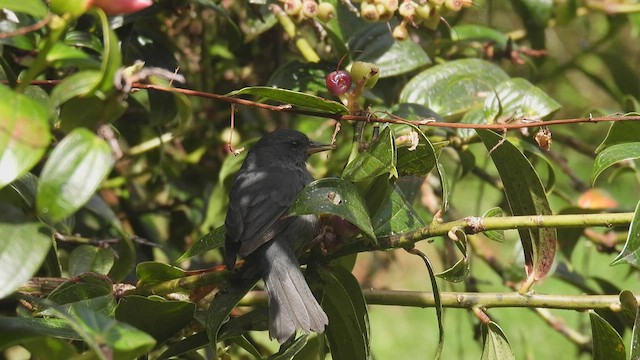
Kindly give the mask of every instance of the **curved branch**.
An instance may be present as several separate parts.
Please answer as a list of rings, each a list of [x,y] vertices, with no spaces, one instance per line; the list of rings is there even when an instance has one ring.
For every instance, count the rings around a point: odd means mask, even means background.
[[[523,295],[517,292],[499,293],[453,292],[440,292],[440,298],[443,307],[472,309],[477,307],[486,309],[493,308],[539,308],[573,310],[606,309],[617,312],[621,311],[621,303],[618,295],[561,295],[529,294]],[[426,308],[436,306],[433,292],[413,291],[383,290],[363,289],[363,294],[368,305],[376,305],[418,307]],[[267,304],[267,294],[263,291],[251,291],[240,301],[239,306],[262,306]],[[636,296],[636,300],[640,301],[640,296]]]

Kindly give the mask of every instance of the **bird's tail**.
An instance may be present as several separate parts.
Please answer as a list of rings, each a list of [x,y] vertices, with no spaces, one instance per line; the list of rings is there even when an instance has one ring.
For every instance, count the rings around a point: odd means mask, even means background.
[[[294,335],[297,329],[307,332],[323,332],[328,322],[327,316],[313,295],[300,270],[298,261],[293,252],[286,243],[286,239],[277,238],[262,246],[260,260],[269,301],[269,333],[271,338],[275,338],[282,343]]]

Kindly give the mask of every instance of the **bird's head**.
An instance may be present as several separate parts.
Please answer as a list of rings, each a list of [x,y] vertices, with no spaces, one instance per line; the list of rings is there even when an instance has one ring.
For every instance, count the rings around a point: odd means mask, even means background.
[[[335,146],[312,141],[304,134],[298,131],[289,129],[279,129],[265,136],[257,142],[252,151],[262,155],[266,155],[273,159],[280,159],[285,160],[289,159],[296,162],[302,162],[306,161],[309,155],[318,152],[329,150],[335,148]]]

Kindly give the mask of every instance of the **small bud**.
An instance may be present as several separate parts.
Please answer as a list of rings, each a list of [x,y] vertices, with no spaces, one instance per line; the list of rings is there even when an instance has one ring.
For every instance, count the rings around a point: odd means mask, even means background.
[[[400,41],[408,39],[409,35],[409,33],[407,29],[404,21],[398,25],[394,28],[392,34],[395,39]]]
[[[440,22],[440,14],[436,11],[434,10],[429,18],[428,18],[423,21],[423,25],[427,28],[431,30],[436,30]]]
[[[363,2],[361,6],[361,14],[362,18],[368,21],[375,21],[379,20],[380,16],[380,14],[376,6],[377,5],[372,4],[368,2]]]
[[[388,13],[389,12],[393,13],[397,10],[399,6],[398,0],[382,0],[382,3]]]
[[[355,61],[350,69],[350,73],[353,80],[357,83],[363,83],[366,88],[372,88],[377,82],[379,78],[380,72],[379,67],[375,64],[359,61]]]
[[[124,14],[128,14],[136,12],[144,9],[152,5],[154,3],[150,0],[92,0],[92,6],[101,8],[104,12],[110,15]]]
[[[414,1],[408,0],[410,1],[405,1],[399,6],[399,10],[398,10],[400,15],[405,18],[411,18],[414,16],[416,8],[416,3],[412,2]]]
[[[318,5],[316,1],[314,0],[304,0],[302,6],[302,11],[305,17],[310,18],[315,18],[318,13]]]
[[[451,11],[457,12],[461,10],[463,5],[462,2],[462,0],[445,0],[445,7]]]
[[[295,16],[299,14],[302,10],[302,1],[300,0],[285,0],[283,6],[284,4],[284,9],[288,16]]]
[[[427,3],[415,7],[415,11],[417,15],[421,18],[425,20],[430,18],[433,9],[432,6]]]
[[[319,4],[318,8],[318,12],[317,16],[320,21],[327,22],[331,20],[335,15],[335,9],[334,7],[331,3],[325,2]]]

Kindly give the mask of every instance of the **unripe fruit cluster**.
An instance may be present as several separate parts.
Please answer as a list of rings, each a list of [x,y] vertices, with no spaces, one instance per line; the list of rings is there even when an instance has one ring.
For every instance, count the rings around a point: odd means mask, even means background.
[[[279,0],[283,3],[285,12],[293,19],[298,22],[308,19],[316,18],[323,22],[327,22],[333,18],[335,14],[335,7],[330,3],[325,2],[319,3],[315,0]]]
[[[393,17],[396,12],[403,18],[402,22],[394,28],[393,35],[396,39],[401,40],[408,38],[407,24],[417,26],[421,25],[431,30],[435,30],[440,22],[441,16],[447,12],[457,12],[472,5],[472,0],[403,0],[399,4],[399,0],[363,0],[360,6],[360,14],[363,19],[370,21],[387,21]]]
[[[356,82],[356,87],[365,88],[373,88],[379,79],[380,73],[379,67],[372,63],[359,61],[355,61],[352,66],[349,72],[342,70],[337,70],[326,76],[326,86],[328,91],[332,94],[338,96],[342,95],[351,89],[352,82]]]

